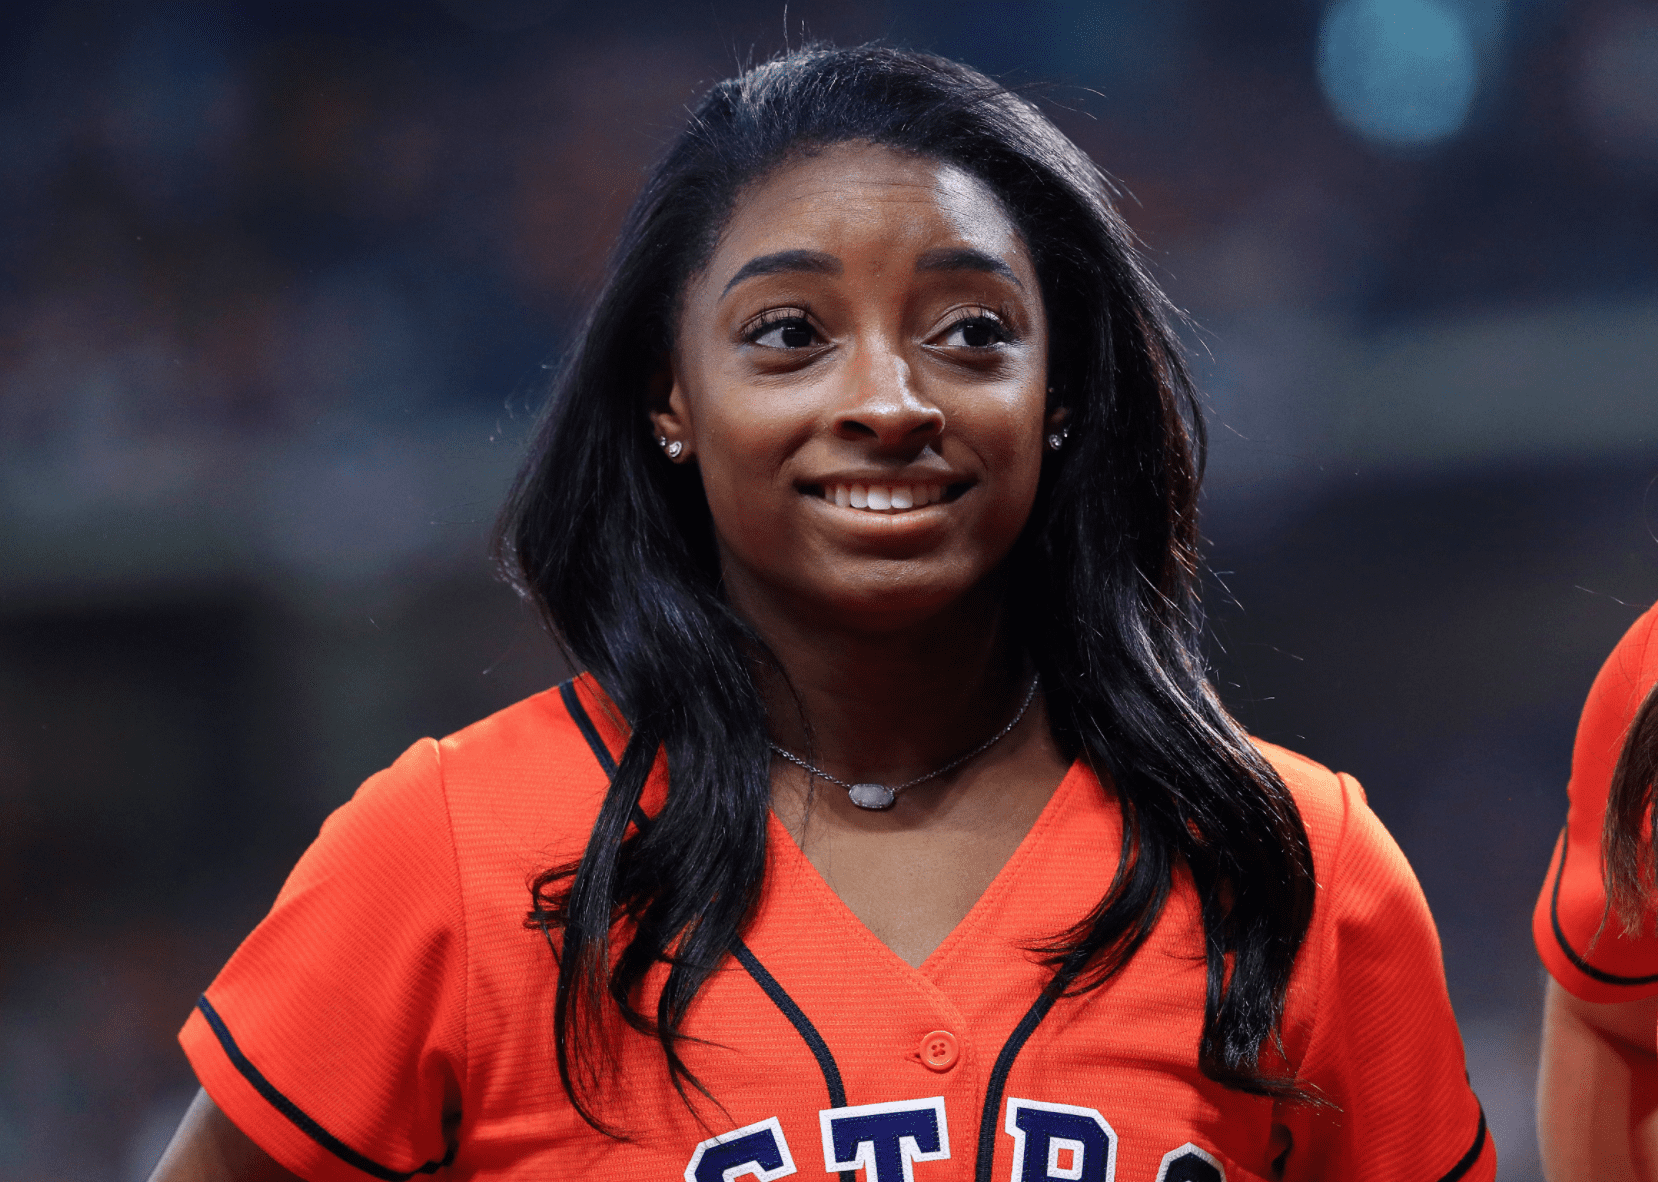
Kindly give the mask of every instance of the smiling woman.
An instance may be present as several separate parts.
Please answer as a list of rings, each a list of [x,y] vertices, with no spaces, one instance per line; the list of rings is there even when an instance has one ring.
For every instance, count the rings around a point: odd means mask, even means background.
[[[677,462],[696,462],[712,519],[727,596],[740,615],[769,637],[803,609],[830,629],[851,612],[864,628],[896,632],[947,609],[988,578],[1012,547],[1030,514],[1041,472],[1042,436],[1067,413],[1047,392],[1047,333],[1041,286],[1021,236],[990,187],[953,165],[867,143],[842,143],[796,162],[742,195],[708,264],[686,287],[669,363],[669,392],[651,414],[659,437],[685,445]]]
[[[714,87],[645,184],[501,523],[502,562],[586,673],[445,740],[419,744],[330,819],[264,920],[200,1000],[181,1037],[204,1087],[158,1178],[673,1177],[712,1182],[824,1172],[871,1182],[1492,1178],[1495,1160],[1465,1074],[1430,918],[1410,870],[1351,780],[1242,735],[1203,677],[1195,581],[1200,426],[1164,299],[1143,272],[1101,172],[1030,104],[962,65],[869,46],[799,51]]]

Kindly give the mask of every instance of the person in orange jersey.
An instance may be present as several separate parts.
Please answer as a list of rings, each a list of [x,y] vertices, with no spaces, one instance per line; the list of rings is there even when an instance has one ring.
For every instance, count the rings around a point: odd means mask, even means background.
[[[1546,1175],[1552,1180],[1591,1178],[1609,1181],[1658,1177],[1658,934],[1654,928],[1654,860],[1651,813],[1658,748],[1658,606],[1645,612],[1619,642],[1596,678],[1583,711],[1573,754],[1568,818],[1533,914],[1534,940],[1551,977],[1546,991],[1539,1093],[1539,1136]]]
[[[329,819],[270,912],[197,1003],[181,1037],[204,1088],[158,1177],[684,1178],[690,1182],[837,1176],[844,1182],[1244,1182],[1249,1179],[1492,1179],[1496,1165],[1448,1001],[1434,927],[1412,872],[1352,780],[1243,734],[1204,678],[1196,586],[1201,426],[1165,299],[1144,273],[1101,171],[1026,100],[953,61],[878,47],[801,49],[713,87],[647,181],[623,229],[606,282],[556,385],[499,533],[501,559],[585,673],[448,738],[418,744]]]

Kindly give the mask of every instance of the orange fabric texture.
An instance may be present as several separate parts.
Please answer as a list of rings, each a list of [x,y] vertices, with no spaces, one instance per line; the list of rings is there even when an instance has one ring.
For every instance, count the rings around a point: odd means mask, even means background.
[[[722,1179],[833,1176],[832,1162],[854,1162],[845,1182],[1080,1179],[1152,1182],[1221,1179],[1493,1179],[1496,1158],[1466,1076],[1431,918],[1411,870],[1352,780],[1277,748],[1262,747],[1294,792],[1312,841],[1319,888],[1315,919],[1292,982],[1284,1031],[1285,1056],[1332,1106],[1287,1105],[1229,1090],[1202,1077],[1195,1061],[1206,987],[1196,897],[1182,879],[1152,939],[1106,988],[1058,1001],[1019,1043],[1049,973],[1025,950],[1080,920],[1108,889],[1122,832],[1115,802],[1084,764],[1074,765],[1019,848],[966,918],[919,970],[902,962],[853,917],[773,819],[764,893],[744,937],[747,959],[728,958],[692,1006],[686,1059],[718,1100],[690,1112],[669,1085],[656,1043],[627,1031],[616,1033],[620,1071],[603,1098],[603,1114],[633,1134],[624,1142],[597,1135],[574,1114],[558,1083],[551,1041],[555,963],[541,934],[524,930],[528,880],[543,867],[579,856],[608,781],[560,693],[548,691],[440,742],[422,741],[333,814],[271,910],[210,987],[180,1036],[200,1080],[228,1116],[289,1170],[311,1179],[403,1178],[424,1168],[442,1178]],[[579,697],[608,750],[619,753],[624,735],[588,679]],[[660,766],[645,805],[667,790]]]
[[[1658,994],[1658,938],[1625,935],[1618,918],[1608,915],[1601,854],[1601,841],[1611,777],[1633,719],[1658,678],[1658,608],[1645,611],[1615,647],[1593,683],[1578,728],[1573,755],[1567,824],[1558,842],[1532,918],[1534,938],[1545,967],[1562,987],[1583,1000],[1600,1003],[1621,1002]]]

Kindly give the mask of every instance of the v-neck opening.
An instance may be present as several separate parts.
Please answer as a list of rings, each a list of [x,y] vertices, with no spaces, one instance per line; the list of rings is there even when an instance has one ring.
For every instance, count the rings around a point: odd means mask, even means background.
[[[964,915],[919,965],[912,965],[875,934],[825,878],[773,810],[770,815],[771,837],[774,847],[787,853],[812,890],[822,892],[845,924],[906,972],[926,983],[930,991],[939,991],[938,972],[951,953],[966,940],[998,898],[1010,891],[1023,866],[1034,856],[1032,851],[1045,839],[1074,792],[1079,790],[1077,781],[1089,778],[1088,766],[1080,757],[1072,763],[1023,837]]]

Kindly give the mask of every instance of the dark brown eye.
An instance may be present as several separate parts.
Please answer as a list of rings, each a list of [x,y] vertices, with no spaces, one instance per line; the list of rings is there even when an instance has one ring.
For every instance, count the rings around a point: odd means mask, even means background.
[[[803,349],[817,343],[817,335],[809,321],[800,317],[788,317],[766,323],[749,336],[750,343],[770,348],[789,349]]]
[[[994,318],[980,315],[967,317],[950,326],[943,338],[944,345],[977,349],[987,348],[1008,341],[1009,335],[1002,324]]]

